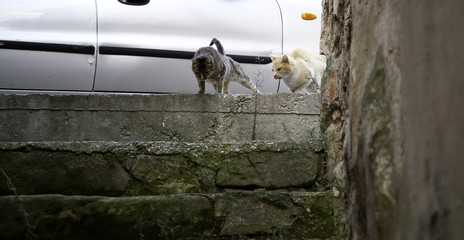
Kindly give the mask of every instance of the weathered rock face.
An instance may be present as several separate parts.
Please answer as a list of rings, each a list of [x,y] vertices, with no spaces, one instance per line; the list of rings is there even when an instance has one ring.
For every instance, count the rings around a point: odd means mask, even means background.
[[[52,142],[0,143],[0,166],[8,178],[1,176],[0,184],[0,198],[0,211],[4,216],[0,221],[0,239],[21,239],[28,230],[44,239],[229,239],[304,239],[341,237],[344,233],[338,223],[343,216],[340,208],[342,199],[333,191],[309,192],[316,180],[320,180],[323,174],[320,141],[299,143],[282,142],[253,141],[249,143],[226,144],[163,142]],[[21,196],[13,195],[9,179],[13,180],[14,190]]]
[[[290,193],[239,192],[230,193],[146,196],[118,198],[94,196],[39,195],[29,196],[21,196],[21,204],[27,212],[28,223],[35,228],[33,232],[42,239],[205,239],[237,239],[237,236],[250,236],[254,239],[263,239],[278,238],[289,239],[332,238],[337,228],[334,222],[335,206],[338,201],[331,193]],[[24,223],[23,215],[18,209],[18,204],[13,196],[1,196],[0,201],[0,211],[2,215],[0,222],[0,239],[24,239],[27,227]]]
[[[260,188],[271,190],[298,188],[309,189],[323,174],[322,160],[314,147],[318,142],[293,143],[285,142],[255,142],[250,143],[222,144],[163,142],[128,142],[124,143],[108,142],[49,142],[27,143],[0,143],[0,166],[14,182],[15,187],[20,194],[57,194],[82,195],[127,196],[154,195],[184,193],[211,193],[224,191],[224,189],[245,189],[250,190]],[[12,193],[7,187],[6,179],[2,176],[0,180],[0,195],[8,195]]]
[[[464,3],[460,1],[449,1],[442,3],[430,0],[347,1],[341,0],[324,0],[323,32],[321,42],[321,51],[328,56],[328,68],[323,79],[322,94],[322,113],[328,147],[328,174],[339,180],[338,164],[343,159],[346,169],[346,201],[349,230],[348,239],[459,239],[464,237],[464,218],[463,208],[460,203],[464,197],[464,190],[459,183],[464,179],[456,170],[464,166],[461,160],[464,153],[463,125],[464,117],[458,99],[464,95],[464,84],[459,70],[463,63],[464,50],[458,46],[464,41],[464,34],[457,23],[464,11]]]
[[[464,9],[464,2],[455,0],[442,2],[413,0],[405,2],[400,1],[402,34],[400,45],[401,52],[400,57],[401,85],[399,93],[400,103],[401,132],[393,137],[401,137],[403,145],[394,151],[402,153],[402,158],[394,161],[395,168],[401,169],[400,175],[402,181],[397,184],[400,189],[398,214],[402,222],[415,222],[413,226],[398,225],[400,237],[407,239],[464,239],[464,210],[463,206],[464,190],[462,183],[464,179],[461,169],[464,169],[464,111],[462,111],[462,98],[464,94],[464,79],[462,73],[464,62],[464,50],[461,46],[464,41],[464,32],[460,23]]]
[[[351,27],[351,2],[347,0],[337,0],[335,1],[323,1],[323,26],[321,34],[321,53],[327,56],[327,66],[321,88],[321,112],[322,124],[325,131],[327,158],[327,172],[328,180],[343,182],[344,173],[343,154],[343,145],[344,135],[347,123],[348,111],[347,99],[348,95],[350,68]]]

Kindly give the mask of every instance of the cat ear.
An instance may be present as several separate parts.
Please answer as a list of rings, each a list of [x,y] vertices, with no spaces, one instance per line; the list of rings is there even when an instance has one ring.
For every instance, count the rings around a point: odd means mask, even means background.
[[[282,62],[285,63],[289,63],[289,60],[287,55],[283,55]]]
[[[270,54],[270,56],[273,62],[274,61],[279,57],[272,54]]]

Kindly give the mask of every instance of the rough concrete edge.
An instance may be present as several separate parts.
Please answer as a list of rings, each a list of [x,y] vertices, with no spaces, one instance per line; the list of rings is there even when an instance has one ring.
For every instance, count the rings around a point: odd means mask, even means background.
[[[202,151],[214,149],[220,149],[223,153],[244,151],[247,152],[264,150],[277,152],[294,149],[309,149],[315,152],[321,151],[323,147],[319,139],[315,138],[300,142],[284,141],[258,141],[258,140],[246,142],[228,143],[193,142],[189,143],[185,142],[163,141],[128,141],[124,142],[106,141],[48,141],[26,142],[0,142],[0,151],[14,151],[23,149],[27,151],[36,150],[63,151],[69,151],[77,153],[84,153],[88,154],[95,153],[119,153],[124,152],[129,153],[134,152],[138,152],[150,154],[170,154],[193,153],[196,151]]]
[[[123,111],[174,112],[205,112],[224,113],[228,112],[245,113],[274,114],[319,114],[319,94],[314,94],[309,95],[284,93],[248,95],[242,94],[229,94],[225,95],[217,94],[108,94],[42,94],[38,93],[18,94],[10,94],[0,93],[0,110],[64,110],[87,111]]]

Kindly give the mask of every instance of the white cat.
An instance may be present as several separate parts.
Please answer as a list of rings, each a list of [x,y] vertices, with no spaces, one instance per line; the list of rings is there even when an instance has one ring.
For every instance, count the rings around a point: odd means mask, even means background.
[[[319,55],[310,52],[304,49],[295,49],[289,56],[285,55],[277,56],[271,55],[272,62],[272,69],[275,79],[282,79],[292,93],[297,93],[301,91],[308,93],[314,92],[318,92],[322,77],[326,67],[326,63],[323,57]]]

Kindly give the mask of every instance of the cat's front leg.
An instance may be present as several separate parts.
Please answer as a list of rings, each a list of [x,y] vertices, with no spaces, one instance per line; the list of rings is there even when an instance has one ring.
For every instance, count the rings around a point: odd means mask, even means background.
[[[224,85],[223,87],[223,82],[219,81],[220,82],[217,82],[215,86],[216,88],[217,93],[223,94],[221,93],[223,93],[223,89]]]
[[[199,89],[198,93],[200,94],[204,94],[205,90],[205,81],[199,80],[198,81]]]
[[[225,82],[223,88],[223,92],[224,94],[228,94],[229,92],[228,88],[229,84],[229,82]]]
[[[306,85],[304,84],[302,85],[301,85],[292,89],[290,89],[292,93],[298,93],[305,89]]]
[[[316,81],[314,80],[316,79],[311,78],[309,81],[309,82],[306,88],[305,88],[308,94],[311,93],[318,93],[319,91],[319,87]]]

